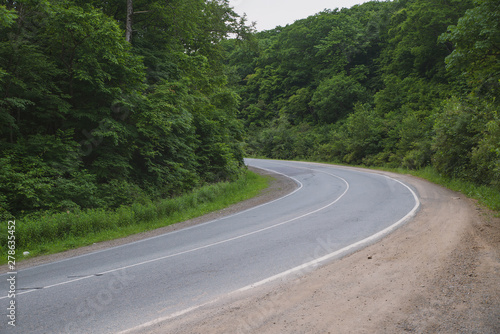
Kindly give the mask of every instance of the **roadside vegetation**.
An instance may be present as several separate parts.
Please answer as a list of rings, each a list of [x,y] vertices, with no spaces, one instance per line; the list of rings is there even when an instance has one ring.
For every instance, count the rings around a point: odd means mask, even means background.
[[[425,179],[431,182],[442,186],[454,191],[459,192],[468,197],[477,200],[479,204],[495,212],[500,216],[500,192],[494,187],[486,185],[482,185],[469,181],[442,175],[433,166],[428,166],[420,169],[396,168],[370,167],[373,169],[381,170],[403,174],[408,174]],[[367,166],[359,166],[363,168]]]
[[[101,1],[97,0],[15,0],[0,3],[0,214],[9,214],[19,218],[34,212],[47,211],[55,213],[91,208],[113,209],[125,204],[131,205],[145,197],[153,200],[166,199],[207,184],[234,179],[243,165],[242,137],[244,128],[236,118],[239,97],[226,85],[221,42],[231,36],[239,36],[242,41],[249,29],[225,1],[174,0],[170,1],[126,0]],[[133,15],[128,15],[127,5],[131,7]]]
[[[247,131],[246,149],[249,154],[268,158],[318,161],[407,170],[480,199],[491,208],[499,210],[500,178],[500,3],[494,0],[400,0],[368,2],[348,9],[326,10],[287,26],[257,33],[252,43],[240,44],[235,41],[225,41],[230,82],[242,98],[239,116]]]
[[[201,187],[174,198],[154,201],[147,200],[126,206],[122,206],[114,210],[96,209],[80,209],[54,214],[32,214],[16,220],[16,250],[18,261],[28,257],[44,254],[51,254],[103,241],[115,239],[166,226],[198,217],[210,212],[220,210],[238,202],[257,196],[262,190],[268,186],[269,177],[265,177],[249,171],[244,171],[234,182],[222,182]],[[4,228],[0,237],[0,264],[7,263],[7,232]],[[25,251],[29,252],[29,256],[20,256]]]
[[[470,198],[476,199],[482,205],[492,210],[496,211],[499,216],[500,214],[500,191],[493,187],[485,185],[479,185],[475,183],[455,178],[446,177],[440,174],[432,167],[428,167],[415,171],[407,171],[411,174],[428,180],[432,182],[461,193]]]
[[[223,64],[224,52],[221,41],[235,37],[244,42],[251,30],[229,6],[228,1],[171,0],[108,0],[7,0],[0,4],[0,233],[4,233],[9,219],[16,219],[15,241],[18,253],[27,248],[33,254],[51,252],[144,230],[152,226],[164,226],[166,218],[175,220],[207,211],[211,204],[216,209],[235,195],[232,187],[241,186],[245,179],[240,179],[244,169],[242,142],[244,129],[237,117],[239,98],[228,86]],[[235,199],[252,192],[247,183]],[[2,234],[0,253],[5,254],[6,237]]]

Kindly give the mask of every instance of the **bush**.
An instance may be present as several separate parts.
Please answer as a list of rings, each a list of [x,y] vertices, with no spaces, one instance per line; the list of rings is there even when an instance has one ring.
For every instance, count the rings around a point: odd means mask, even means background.
[[[433,158],[433,164],[439,172],[447,176],[462,178],[467,178],[470,176],[469,169],[472,150],[475,144],[474,139],[478,133],[475,128],[473,111],[468,107],[464,105],[456,99],[452,99],[445,104],[443,112],[437,116],[434,128],[435,134],[433,142],[433,148],[435,152]]]
[[[434,129],[436,134],[434,138],[433,147],[435,151],[433,158],[433,163],[437,170],[447,176],[465,179],[480,184],[490,185],[499,188],[500,178],[500,121],[498,115],[498,109],[495,105],[472,99],[461,101],[452,98],[446,104],[442,113],[438,115]]]
[[[500,119],[497,110],[491,110],[492,106],[488,106],[483,109],[493,118],[486,124],[481,134],[479,141],[472,151],[471,158],[471,167],[475,172],[476,177],[475,181],[479,183],[488,184],[500,190]]]
[[[309,105],[313,108],[314,113],[321,122],[328,123],[333,123],[353,111],[355,104],[359,102],[365,102],[366,98],[366,89],[354,78],[343,73],[341,73],[321,82],[321,83],[315,92]]]
[[[122,229],[136,232],[167,225],[177,221],[191,218],[228,205],[256,195],[261,189],[267,185],[263,178],[251,173],[241,173],[236,181],[207,185],[179,197],[161,200],[157,202],[147,201],[143,203],[136,202],[129,206],[122,206],[114,210],[96,209],[77,210],[60,213],[53,213],[47,212],[27,215],[16,220],[16,244],[19,250],[26,249],[35,250],[59,243],[76,246],[87,244],[98,236],[107,233],[121,236]],[[6,250],[8,238],[6,237],[7,229],[0,230],[0,254]],[[5,220],[13,218],[4,213],[1,218]]]
[[[364,160],[378,154],[382,149],[382,139],[383,135],[382,120],[369,106],[358,104],[355,108],[355,112],[348,116],[344,125],[339,132],[343,136],[339,139],[345,144],[345,154],[342,158],[343,161],[350,164],[360,164]]]

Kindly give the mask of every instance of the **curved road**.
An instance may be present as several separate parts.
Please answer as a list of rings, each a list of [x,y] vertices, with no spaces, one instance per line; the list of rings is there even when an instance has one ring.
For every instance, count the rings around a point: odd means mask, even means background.
[[[375,241],[410,219],[419,208],[418,198],[410,187],[394,179],[374,173],[327,165],[296,162],[246,159],[248,165],[273,171],[291,177],[299,186],[294,192],[278,200],[224,218],[137,242],[73,258],[21,270],[16,274],[16,328],[7,324],[8,305],[11,299],[6,296],[9,289],[8,274],[0,275],[1,333],[114,333],[140,327],[159,319],[167,319],[237,291],[245,290],[257,285],[302,274],[325,262],[352,252]]]

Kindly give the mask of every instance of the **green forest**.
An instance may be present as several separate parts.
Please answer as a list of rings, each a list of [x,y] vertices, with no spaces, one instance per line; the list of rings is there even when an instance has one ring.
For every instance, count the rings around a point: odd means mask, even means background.
[[[463,179],[500,190],[500,123],[498,102],[500,78],[500,2],[496,0],[401,0],[397,1],[373,1],[347,9],[327,10],[289,25],[257,33],[251,42],[243,44],[227,40],[224,45],[228,53],[226,60],[229,83],[241,98],[239,116],[246,129],[246,152],[253,155],[281,159],[305,159],[358,165],[413,169],[433,168],[446,177]]]
[[[0,2],[0,211],[17,217],[38,212],[67,212],[84,209],[112,209],[142,201],[170,198],[201,186],[237,178],[244,168],[244,155],[283,159],[303,159],[360,165],[419,169],[430,166],[441,174],[500,190],[500,120],[498,102],[500,82],[500,3],[496,0],[412,0],[372,1],[346,9],[329,9],[284,27],[258,32],[231,8],[228,0],[11,0]]]
[[[240,172],[243,161],[243,126],[237,119],[239,97],[227,84],[224,67],[225,51],[220,42],[229,38],[244,40],[250,32],[244,21],[228,6],[228,1],[164,0],[18,0],[0,2],[0,205],[2,211],[18,217],[35,212],[72,212],[76,209],[95,208],[111,209],[139,201],[171,197],[203,185],[235,178]]]

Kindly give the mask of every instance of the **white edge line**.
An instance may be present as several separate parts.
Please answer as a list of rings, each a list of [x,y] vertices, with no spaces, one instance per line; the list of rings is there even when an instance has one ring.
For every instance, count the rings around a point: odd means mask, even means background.
[[[259,205],[236,213],[201,224],[174,231],[154,237],[145,239],[130,243],[114,247],[100,251],[62,260],[33,267],[27,268],[25,270],[49,265],[55,263],[67,261],[80,257],[82,257],[94,254],[140,242],[161,237],[165,235],[187,230],[239,215],[240,214],[253,210],[280,200],[292,195],[303,188],[303,184],[295,178],[276,171],[264,168],[256,167],[257,168],[281,175],[293,180],[298,184],[298,188],[292,192],[274,200]],[[196,251],[214,246],[241,238],[273,228],[290,222],[316,212],[318,211],[314,211],[309,213],[278,224],[242,235],[207,245],[166,256],[149,260],[123,267],[117,268],[102,272],[99,274],[107,274],[118,271],[127,269],[172,257]],[[35,289],[19,292],[15,295],[22,295],[37,291],[64,285],[74,282],[94,277],[96,275],[88,275],[79,278],[61,282],[46,286],[41,289]],[[10,298],[7,296],[2,296],[0,300]],[[0,276],[9,274],[1,274]],[[330,203],[328,206],[330,205],[335,203]],[[321,210],[327,207],[325,207],[320,209]],[[335,202],[339,200],[339,197]]]
[[[341,179],[345,182],[347,186],[345,191],[337,198],[332,202],[318,209],[276,224],[250,232],[230,238],[206,245],[180,252],[152,259],[122,267],[109,270],[108,271],[100,272],[102,275],[139,266],[146,264],[155,262],[181,255],[197,251],[236,240],[274,228],[283,225],[287,224],[294,221],[305,217],[318,212],[325,209],[339,201],[347,192],[349,189],[349,184],[342,178],[335,176]],[[93,277],[96,275],[91,275],[76,279],[54,284],[43,288],[42,290],[50,288],[67,284],[73,282]],[[41,290],[39,289],[35,289],[24,292],[23,294]],[[0,300],[8,297],[6,296],[0,298]],[[298,180],[299,184],[301,184]]]
[[[341,249],[288,270],[255,283],[246,286],[226,294],[208,302],[173,313],[167,316],[150,321],[133,328],[117,333],[120,334],[125,334],[132,333],[138,330],[143,329],[162,322],[178,317],[195,310],[214,303],[231,295],[243,292],[271,282],[285,277],[296,272],[299,272],[309,267],[317,267],[322,263],[345,254],[354,249],[366,246],[379,239],[389,234],[394,230],[408,221],[415,216],[421,204],[415,192],[408,186],[399,180],[383,175],[385,177],[399,183],[408,189],[414,197],[415,205],[410,212],[398,221],[385,229],[376,233],[371,236],[357,242]],[[346,193],[349,188],[347,181],[343,180],[347,183],[348,188],[341,197]],[[339,177],[329,173],[322,172],[339,178]],[[336,202],[341,198],[339,197],[335,202]]]
[[[308,262],[283,272],[270,277],[237,290],[236,291],[242,292],[276,280],[309,267],[315,267],[324,262],[348,252],[353,249],[360,248],[373,242],[389,234],[401,225],[405,223],[415,216],[420,206],[420,201],[415,193],[409,186],[398,180],[385,175],[380,175],[386,178],[390,179],[401,184],[409,190],[413,196],[415,201],[415,205],[410,212],[398,221],[390,226],[364,239],[338,250],[321,257]],[[330,175],[334,175],[326,172],[322,172]]]
[[[309,267],[317,267],[322,263],[348,252],[354,249],[366,246],[379,239],[389,234],[401,225],[405,223],[415,216],[420,206],[420,202],[417,196],[413,190],[401,181],[385,176],[386,177],[401,184],[411,192],[416,202],[411,211],[398,221],[390,226],[364,239],[338,250],[316,259],[268,278],[242,288],[236,291],[242,292],[265,284],[302,270]]]

